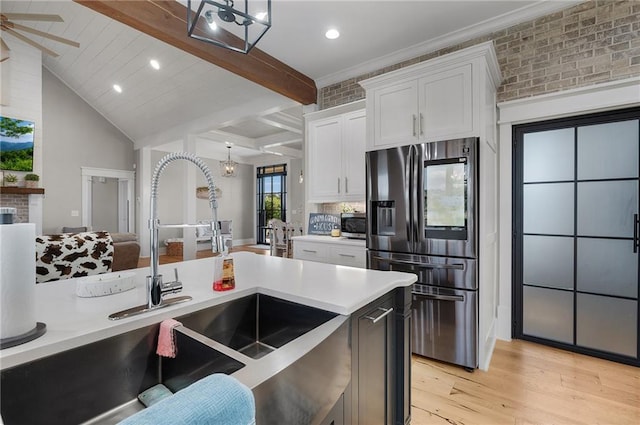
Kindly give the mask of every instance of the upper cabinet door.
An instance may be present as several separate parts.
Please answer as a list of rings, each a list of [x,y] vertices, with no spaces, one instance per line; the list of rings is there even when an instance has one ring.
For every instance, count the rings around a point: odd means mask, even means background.
[[[417,80],[413,80],[374,90],[373,109],[373,148],[401,143],[408,144],[418,141],[418,99]]]
[[[365,197],[365,153],[366,131],[366,110],[362,110],[343,115],[343,138],[342,155],[344,179],[344,192],[345,198],[356,200],[363,200]]]
[[[419,111],[418,126],[419,138],[423,141],[433,141],[463,137],[473,135],[472,64],[462,66],[423,77],[419,79]]]
[[[333,117],[308,123],[308,141],[310,174],[309,179],[309,201],[321,201],[329,199],[335,199],[342,191],[343,184],[341,169],[341,154],[342,126],[340,117]]]

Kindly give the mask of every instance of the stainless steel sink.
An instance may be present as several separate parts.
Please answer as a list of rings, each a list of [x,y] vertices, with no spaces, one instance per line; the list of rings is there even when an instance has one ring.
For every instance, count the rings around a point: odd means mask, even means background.
[[[155,354],[159,325],[153,325],[99,341],[1,371],[2,390],[0,402],[2,417],[6,424],[50,424],[54,417],[56,424],[78,424],[88,421],[107,424],[116,423],[144,407],[136,399],[139,393],[159,383],[163,384],[175,392],[212,373],[232,373],[242,368],[244,364],[177,331],[176,338],[179,354],[175,359],[161,358]]]
[[[325,416],[344,391],[350,380],[351,355],[348,341],[349,317],[259,294],[255,294],[176,318],[184,324],[176,328],[175,334],[178,350],[176,358],[162,358],[156,355],[159,324],[145,327],[1,371],[0,409],[5,424],[49,424],[54,417],[57,424],[115,424],[145,407],[137,399],[138,394],[160,383],[175,392],[213,373],[230,374],[253,390],[256,402],[257,423],[314,423]]]
[[[161,382],[174,393],[209,375],[216,373],[232,374],[246,365],[218,351],[191,338],[180,332],[175,333],[178,355],[174,358],[160,358]]]
[[[177,318],[184,326],[210,338],[253,359],[258,359],[303,335],[337,316],[337,314],[262,294],[256,294],[222,304],[191,314]]]

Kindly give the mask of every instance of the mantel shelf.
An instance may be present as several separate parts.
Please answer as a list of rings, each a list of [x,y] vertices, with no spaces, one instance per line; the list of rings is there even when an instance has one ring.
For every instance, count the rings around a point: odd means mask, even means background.
[[[0,193],[5,194],[20,194],[24,195],[37,194],[44,195],[46,189],[42,188],[30,188],[20,187],[0,186]]]

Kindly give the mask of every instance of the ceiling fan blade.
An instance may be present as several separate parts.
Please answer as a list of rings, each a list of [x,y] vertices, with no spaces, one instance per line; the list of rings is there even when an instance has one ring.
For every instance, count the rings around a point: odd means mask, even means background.
[[[9,59],[9,53],[10,49],[3,39],[0,38],[0,62],[2,62],[8,59]]]
[[[6,44],[2,38],[0,38],[0,51],[5,52],[7,52],[11,50],[7,44]]]
[[[80,44],[74,41],[61,37],[50,34],[28,27],[18,24],[11,22],[7,22],[3,23],[8,27],[26,32],[56,41],[62,43],[75,47],[80,47]]]
[[[34,21],[57,22],[64,22],[62,18],[58,15],[48,14],[24,13],[2,13],[2,20],[17,20]]]
[[[7,32],[17,38],[32,46],[53,57],[58,57],[59,55],[55,52],[30,39],[15,31],[5,25],[0,25],[0,29]]]

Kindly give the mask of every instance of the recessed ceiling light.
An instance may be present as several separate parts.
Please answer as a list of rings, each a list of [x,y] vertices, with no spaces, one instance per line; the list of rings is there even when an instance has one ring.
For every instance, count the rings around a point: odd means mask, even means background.
[[[335,29],[329,29],[325,34],[326,38],[331,39],[337,39],[340,35],[339,31]]]
[[[156,70],[158,70],[160,69],[160,65],[158,61],[154,59],[153,59],[149,61],[150,65],[150,66]]]
[[[113,88],[117,93],[122,93],[122,89],[120,85],[116,84],[115,85],[114,83]]]

